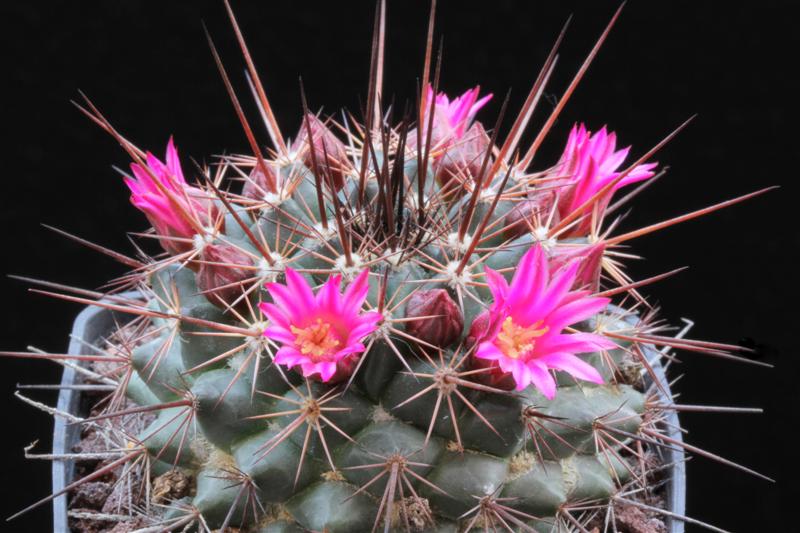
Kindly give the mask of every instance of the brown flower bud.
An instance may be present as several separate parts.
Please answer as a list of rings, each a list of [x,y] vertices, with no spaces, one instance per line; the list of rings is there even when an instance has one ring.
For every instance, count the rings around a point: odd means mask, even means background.
[[[297,137],[291,149],[296,152],[302,151],[302,159],[305,166],[313,171],[315,163],[318,172],[328,176],[337,191],[344,186],[344,179],[347,172],[351,167],[345,146],[325,125],[319,118],[309,112],[302,123]],[[310,128],[313,145],[308,143],[308,134]]]
[[[406,322],[406,332],[411,335],[427,343],[440,347],[445,347],[456,341],[462,333],[464,322],[462,312],[445,289],[419,290],[411,296],[406,305],[406,318],[423,317],[418,320]]]
[[[199,266],[196,272],[196,283],[199,291],[205,294],[209,301],[225,309],[225,304],[233,304],[243,293],[242,282],[254,276],[252,268],[253,260],[250,256],[234,246],[223,243],[212,243],[205,245],[197,262]]]
[[[460,139],[453,139],[436,164],[436,178],[441,187],[456,197],[461,196],[465,191],[463,184],[477,179],[480,173],[486,153],[490,145],[490,139],[480,122],[476,121]],[[491,159],[487,166],[486,173],[491,163]]]
[[[466,342],[467,346],[470,347],[478,343],[488,334],[491,324],[489,311],[483,311],[475,317],[468,331]]]
[[[523,235],[536,228],[549,224],[550,228],[559,222],[558,212],[554,210],[556,196],[554,191],[545,191],[539,193],[535,193],[531,198],[519,201],[516,206],[507,213],[504,222],[505,230],[503,235],[504,239],[512,239]]]
[[[270,175],[265,175],[262,165],[256,165],[251,171],[249,176],[244,185],[242,193],[243,196],[252,200],[263,201],[266,195],[270,192],[269,183],[276,183],[275,173],[269,164],[263,166]]]

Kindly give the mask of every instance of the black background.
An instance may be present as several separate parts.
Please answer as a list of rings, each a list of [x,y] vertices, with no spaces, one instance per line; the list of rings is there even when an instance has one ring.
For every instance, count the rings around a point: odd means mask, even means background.
[[[673,323],[683,316],[696,320],[693,338],[757,345],[760,359],[776,365],[775,371],[683,353],[685,376],[676,386],[684,403],[764,407],[765,415],[686,414],[683,418],[690,442],[777,478],[775,485],[696,456],[688,465],[688,515],[736,531],[794,531],[787,490],[794,482],[789,450],[796,448],[797,408],[796,318],[797,192],[798,169],[797,136],[788,116],[799,90],[796,75],[797,31],[788,12],[793,3],[633,2],[626,6],[615,29],[555,128],[539,160],[541,168],[556,160],[572,122],[584,121],[594,130],[607,123],[638,156],[689,116],[698,112],[695,122],[655,158],[672,170],[639,198],[623,228],[632,229],[776,183],[782,189],[723,212],[633,242],[634,250],[648,259],[630,264],[630,273],[641,278],[688,264],[691,270],[646,290]],[[85,1],[15,2],[2,5],[3,86],[13,91],[2,98],[0,273],[18,273],[93,289],[124,270],[115,263],[40,227],[46,222],[113,248],[131,252],[124,232],[145,229],[145,220],[128,202],[127,191],[109,165],[128,165],[123,151],[68,103],[83,89],[119,129],[139,146],[161,154],[169,135],[174,134],[186,168],[190,157],[208,161],[223,151],[250,153],[202,34],[201,19],[208,25],[254,123],[258,120],[241,72],[244,66],[220,1],[183,2],[129,1]],[[436,32],[444,37],[443,87],[454,95],[478,83],[497,97],[478,117],[491,125],[506,89],[513,88],[509,109],[518,109],[564,20],[575,14],[548,94],[559,96],[617,6],[617,2],[470,2],[441,0]],[[366,90],[373,2],[238,2],[234,4],[284,134],[294,136],[300,120],[298,77],[302,75],[312,108],[357,110]],[[6,516],[48,493],[50,465],[22,460],[22,447],[37,438],[43,451],[50,445],[51,419],[12,398],[15,383],[52,383],[59,379],[59,368],[52,364],[1,360],[0,369],[1,512]],[[30,343],[53,352],[65,349],[71,321],[79,307],[27,294],[25,284],[2,278],[2,349],[20,350]],[[385,94],[412,100],[422,63],[427,2],[390,0]],[[48,531],[51,512],[48,506],[0,528],[4,531]],[[34,396],[54,403],[54,393]]]

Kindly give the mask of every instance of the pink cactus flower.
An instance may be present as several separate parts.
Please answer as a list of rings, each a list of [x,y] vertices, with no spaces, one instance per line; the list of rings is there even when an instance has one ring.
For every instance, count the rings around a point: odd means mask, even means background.
[[[574,262],[578,263],[578,267],[573,288],[590,290],[595,292],[599,290],[603,255],[605,251],[605,244],[601,241],[596,243],[577,245],[566,243],[559,243],[549,251],[549,265],[551,276],[556,274],[559,270],[568,266]]]
[[[291,368],[299,366],[303,376],[326,382],[338,382],[350,376],[365,347],[362,341],[376,329],[382,315],[377,312],[362,312],[362,306],[369,290],[367,270],[363,271],[347,288],[342,295],[339,290],[341,279],[339,275],[329,277],[315,296],[305,279],[292,269],[286,268],[286,285],[270,282],[265,286],[275,303],[261,303],[260,308],[270,322],[263,332],[264,336],[282,345],[273,358],[275,363]]]
[[[564,176],[564,184],[559,190],[558,211],[562,219],[576,210],[603,188],[619,176],[618,170],[629,154],[630,146],[616,151],[616,133],[608,132],[605,126],[595,134],[586,129],[584,124],[573,126],[568,138],[567,144],[559,162],[554,169],[557,176]],[[596,203],[598,214],[602,216],[610,201],[614,192],[622,187],[651,178],[654,174],[653,170],[658,163],[647,163],[636,167],[615,185],[602,197]],[[587,208],[584,213],[584,218],[571,230],[570,235],[588,235],[591,230],[591,209]]]
[[[548,399],[555,398],[556,384],[550,370],[563,370],[576,378],[600,384],[604,380],[595,368],[578,358],[575,354],[614,348],[615,344],[601,335],[580,332],[564,333],[566,327],[592,316],[604,308],[610,299],[589,296],[589,291],[571,291],[580,265],[574,261],[551,277],[545,251],[537,244],[524,255],[510,285],[500,273],[485,267],[486,279],[494,300],[491,308],[475,319],[469,336],[477,345],[473,360],[479,367],[490,368],[489,381],[494,386],[522,390],[532,383]]]
[[[438,117],[445,122],[450,129],[451,134],[457,139],[461,139],[479,110],[494,96],[490,94],[478,99],[480,87],[476,86],[451,101],[445,93],[441,92],[436,95],[434,103],[436,107],[434,121]],[[426,98],[429,103],[433,98],[433,89],[429,86],[427,90],[427,94]]]
[[[478,99],[480,88],[477,86],[452,100],[444,93],[440,93],[434,97],[432,86],[428,86],[426,94],[426,111],[420,129],[410,132],[406,145],[412,150],[417,150],[417,135],[419,130],[423,132],[420,141],[423,146],[426,141],[425,134],[430,115],[431,101],[435,107],[431,140],[431,146],[438,150],[445,148],[454,141],[462,139],[472,123],[478,111],[492,98],[492,93]]]
[[[165,250],[173,254],[184,252],[192,248],[191,238],[198,232],[194,228],[211,226],[218,215],[218,211],[212,200],[201,190],[187,184],[182,171],[177,150],[171,137],[167,145],[166,164],[148,152],[146,158],[147,169],[136,163],[130,164],[134,177],[126,177],[125,182],[131,192],[131,203],[145,214],[161,239],[161,243]],[[174,238],[187,239],[182,242]]]

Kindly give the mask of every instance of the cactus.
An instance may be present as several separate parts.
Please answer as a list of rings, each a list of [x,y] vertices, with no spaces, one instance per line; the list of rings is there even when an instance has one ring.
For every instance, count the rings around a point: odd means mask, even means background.
[[[143,524],[141,531],[195,529],[263,532],[458,531],[569,531],[603,524],[622,501],[659,513],[647,500],[659,490],[656,449],[674,445],[660,420],[666,411],[679,408],[651,375],[662,345],[718,354],[737,347],[663,336],[661,324],[634,302],[645,302],[636,289],[665,276],[633,283],[622,270],[620,244],[692,216],[612,237],[612,197],[620,187],[652,181],[658,164],[648,161],[660,145],[630,164],[629,148],[617,149],[615,133],[573,127],[560,160],[546,170],[531,170],[535,152],[571,92],[570,88],[528,150],[521,150],[520,137],[553,69],[557,42],[504,142],[498,140],[498,125],[487,129],[475,117],[491,100],[476,87],[451,100],[438,87],[438,64],[432,80],[430,39],[418,102],[396,121],[382,114],[379,46],[375,45],[364,121],[310,113],[303,94],[303,121],[294,143],[284,141],[253,66],[249,65],[275,154],[265,156],[240,108],[219,57],[213,52],[253,149],[253,155],[223,157],[216,173],[202,168],[191,185],[172,138],[164,160],[129,143],[88,100],[83,111],[120,143],[132,158],[131,173],[124,176],[134,206],[146,215],[162,252],[133,258],[112,254],[134,269],[108,293],[51,294],[134,316],[111,336],[113,353],[72,357],[106,364],[114,389],[97,414],[80,422],[115,432],[114,420],[149,413],[147,428],[125,436],[106,472],[119,467],[144,486],[173,486],[177,478],[186,490],[143,491],[152,495],[125,510]],[[381,25],[376,22],[376,43],[382,41]],[[231,12],[242,48],[249,54]]]

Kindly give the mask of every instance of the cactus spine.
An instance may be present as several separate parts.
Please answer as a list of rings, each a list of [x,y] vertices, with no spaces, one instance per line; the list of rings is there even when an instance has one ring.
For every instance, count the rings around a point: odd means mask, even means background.
[[[504,142],[498,139],[498,125],[488,130],[475,116],[490,100],[475,88],[452,100],[439,90],[438,65],[431,81],[432,46],[429,38],[419,100],[396,120],[382,113],[381,63],[383,6],[378,15],[366,115],[360,124],[347,115],[323,117],[310,112],[303,94],[303,123],[293,143],[284,141],[252,65],[248,63],[275,153],[265,156],[238,104],[218,55],[214,54],[254,153],[222,158],[216,174],[205,168],[190,185],[172,139],[163,160],[130,144],[89,101],[84,112],[114,137],[132,157],[131,174],[124,177],[134,205],[146,215],[165,254],[122,259],[135,268],[116,288],[139,290],[138,296],[71,297],[135,316],[111,337],[117,340],[110,378],[117,386],[100,415],[82,422],[110,427],[123,416],[149,412],[149,426],[126,439],[122,463],[144,484],[168,488],[136,506],[146,508],[141,531],[238,528],[252,532],[467,531],[569,531],[601,526],[625,494],[651,496],[658,488],[654,450],[668,444],[660,420],[671,399],[648,376],[659,357],[654,344],[717,352],[734,347],[663,337],[652,315],[610,304],[612,296],[644,301],[635,289],[657,278],[635,283],[623,274],[619,245],[652,229],[609,237],[611,201],[616,189],[653,178],[657,165],[647,161],[661,145],[624,167],[629,148],[616,150],[616,134],[574,126],[560,160],[544,170],[532,170],[533,155],[552,124],[550,120],[526,151],[519,140],[553,69],[558,40]],[[248,61],[250,56],[231,12],[231,17]]]

